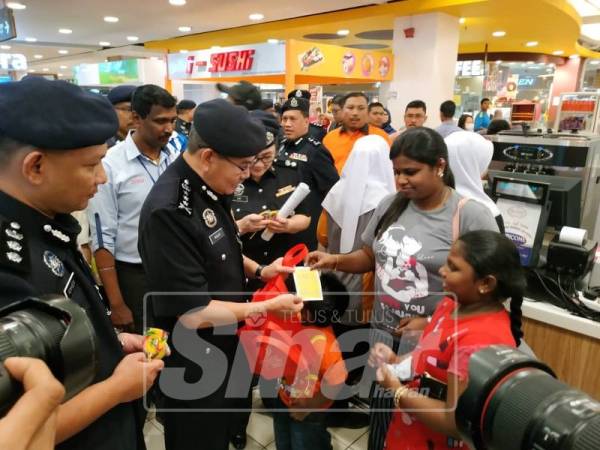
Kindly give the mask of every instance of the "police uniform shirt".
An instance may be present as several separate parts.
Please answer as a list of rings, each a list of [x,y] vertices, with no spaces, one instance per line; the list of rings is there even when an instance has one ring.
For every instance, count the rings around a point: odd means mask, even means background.
[[[308,134],[296,140],[284,140],[280,146],[278,154],[277,161],[287,167],[299,170],[301,178],[309,187],[311,191],[305,200],[312,221],[305,233],[311,238],[307,244],[311,250],[316,249],[316,229],[322,209],[321,203],[333,185],[339,180],[339,176],[335,168],[331,154],[320,142],[314,139]]]
[[[59,215],[51,219],[4,193],[0,191],[0,287],[0,306],[5,306],[29,296],[39,296],[52,294],[65,295],[85,309],[97,336],[98,360],[94,383],[107,379],[123,357],[121,346],[107,314],[107,304],[101,297],[87,265],[77,249],[76,239],[81,229],[76,220],[70,215]],[[127,403],[117,406],[103,415],[82,431],[55,448],[60,449],[82,449],[131,450],[136,448],[136,442],[144,442],[141,433],[137,437],[133,404]]]
[[[175,122],[175,127],[174,127],[176,132],[185,136],[188,137],[191,129],[192,123],[184,120],[178,117]]]
[[[250,178],[246,179],[243,183],[238,186],[232,200],[232,208],[236,221],[250,214],[260,214],[266,211],[279,211],[301,181],[300,174],[297,168],[286,167],[282,161],[274,161],[272,167],[264,173],[261,179],[257,182]],[[268,265],[275,259],[284,255],[287,250],[299,243],[304,243],[309,238],[304,231],[292,234],[288,233],[276,233],[269,242],[261,238],[262,231],[245,233],[242,237],[244,254],[260,264]],[[294,214],[303,214],[310,217],[310,210],[303,200],[296,209]]]
[[[326,129],[321,126],[314,124],[310,123],[312,124],[309,124],[309,134],[313,139],[317,141],[322,142],[322,141],[327,133]]]
[[[242,293],[245,283],[241,243],[231,209],[231,196],[222,196],[212,191],[181,156],[170,165],[151,190],[143,206],[140,219],[139,248],[151,291],[166,293],[152,296],[156,325],[171,332],[178,317],[196,308],[207,306],[212,299],[240,302],[247,301]],[[172,355],[164,360],[167,367],[185,368],[185,380],[190,383],[196,382],[202,378],[202,370],[214,364],[218,350],[224,353],[229,361],[227,374],[219,388],[211,395],[197,400],[197,405],[221,408],[236,406],[236,399],[225,399],[224,392],[238,341],[234,330],[219,335],[213,328],[197,329],[197,335],[203,339],[194,345],[194,356],[179,354],[176,346],[172,346]]]

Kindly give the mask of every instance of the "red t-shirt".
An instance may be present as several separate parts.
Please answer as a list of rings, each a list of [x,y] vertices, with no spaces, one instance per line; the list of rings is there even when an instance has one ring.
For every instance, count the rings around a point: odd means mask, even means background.
[[[461,380],[466,380],[468,376],[468,364],[471,355],[482,348],[497,344],[515,347],[515,342],[511,330],[509,313],[505,310],[456,319],[452,315],[458,305],[453,299],[446,297],[440,303],[434,312],[431,322],[427,325],[419,342],[412,354],[413,371],[415,376],[421,375],[426,372],[433,377],[447,384],[448,373],[454,374]],[[463,442],[431,430],[410,413],[396,409],[389,427],[386,439],[386,450],[416,450],[469,448]]]
[[[332,386],[344,383],[347,376],[346,368],[335,336],[331,327],[321,327],[307,326],[294,335],[294,341],[301,347],[301,355],[307,362],[308,370],[296,369],[293,380],[283,379],[279,392],[279,396],[283,403],[290,407],[290,397],[297,397],[312,398],[318,391],[323,381],[327,385]],[[328,408],[334,400],[332,399],[321,407]]]

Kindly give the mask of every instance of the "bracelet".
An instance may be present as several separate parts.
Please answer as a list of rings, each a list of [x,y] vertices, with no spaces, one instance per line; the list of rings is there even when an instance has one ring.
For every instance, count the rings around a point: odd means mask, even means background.
[[[399,386],[394,393],[394,404],[396,408],[400,408],[400,401],[410,390],[409,386],[403,385]]]
[[[339,254],[335,254],[336,258],[335,264],[333,270],[336,271],[337,271],[337,269],[339,261]]]
[[[256,269],[254,273],[254,277],[257,279],[261,279],[261,275],[263,270],[265,267],[266,266],[262,265],[259,264]]]
[[[98,268],[98,272],[110,271],[115,269],[115,266],[108,266],[110,267]]]

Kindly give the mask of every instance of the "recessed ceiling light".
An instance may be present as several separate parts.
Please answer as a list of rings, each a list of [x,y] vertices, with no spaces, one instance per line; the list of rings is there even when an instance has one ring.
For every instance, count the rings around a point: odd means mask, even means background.
[[[111,23],[115,23],[119,21],[119,19],[118,17],[110,16],[105,16],[104,19],[105,22]]]
[[[9,45],[2,45],[1,44],[0,49],[7,50],[11,49],[11,46]]]
[[[135,42],[139,40],[139,37],[135,36],[127,36],[127,38],[126,39],[131,42]]]
[[[346,36],[350,34],[350,30],[346,29],[341,29],[337,31],[337,35],[342,36]]]
[[[27,42],[37,42],[37,38],[33,37],[26,37],[25,40]]]
[[[178,6],[182,6],[186,4],[186,0],[169,0],[169,2],[171,5]]]
[[[534,47],[538,45],[540,43],[537,41],[530,41],[526,43],[525,46],[530,47]]]
[[[563,54],[565,52],[562,50],[556,50],[552,52],[552,54],[558,56]]]
[[[467,20],[463,17],[461,17],[460,19],[459,17],[459,22],[460,24],[464,24],[466,21]]]
[[[277,39],[271,38],[267,40],[267,43],[272,44],[278,44],[279,42],[279,40]]]
[[[43,55],[39,54],[35,54],[34,57],[36,59],[42,59],[43,57]]]
[[[69,51],[64,49],[60,49],[62,50],[58,50],[58,53],[62,55],[70,54],[69,53]]]
[[[569,58],[573,60],[575,60],[579,59],[579,55],[577,54],[572,54],[574,55],[570,55]]]
[[[187,53],[190,51],[186,49],[182,49],[178,51],[181,53]]]
[[[60,28],[58,31],[59,33],[64,34],[71,34],[72,32],[72,30],[67,28]]]
[[[21,10],[26,9],[26,5],[22,4],[18,2],[7,2],[6,5],[8,8],[16,10]]]
[[[177,29],[181,32],[187,32],[191,31],[191,27],[189,26],[181,26]]]
[[[59,67],[61,70],[65,70],[68,69],[68,66],[64,65],[62,65]]]
[[[492,36],[495,37],[502,37],[506,35],[506,32],[501,30],[500,30],[492,33]]]
[[[98,44],[101,46],[106,47],[111,45],[111,43],[107,41],[100,41]]]
[[[49,68],[44,68],[42,69],[44,72],[48,72],[49,70]]]
[[[259,13],[253,13],[249,15],[249,19],[254,21],[258,21],[263,20],[265,16],[263,14]]]

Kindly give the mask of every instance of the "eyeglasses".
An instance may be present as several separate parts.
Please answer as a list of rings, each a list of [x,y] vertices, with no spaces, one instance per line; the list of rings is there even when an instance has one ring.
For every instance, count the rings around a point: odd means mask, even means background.
[[[252,161],[250,161],[242,166],[243,165],[239,165],[226,156],[219,155],[221,158],[227,161],[231,164],[238,168],[241,172],[245,172],[250,170],[252,166],[256,164],[257,160],[256,156]]]
[[[256,158],[253,164],[255,165],[260,162],[264,165],[267,165],[273,162],[275,158],[275,155],[265,155],[267,156],[260,157],[256,157]]]

